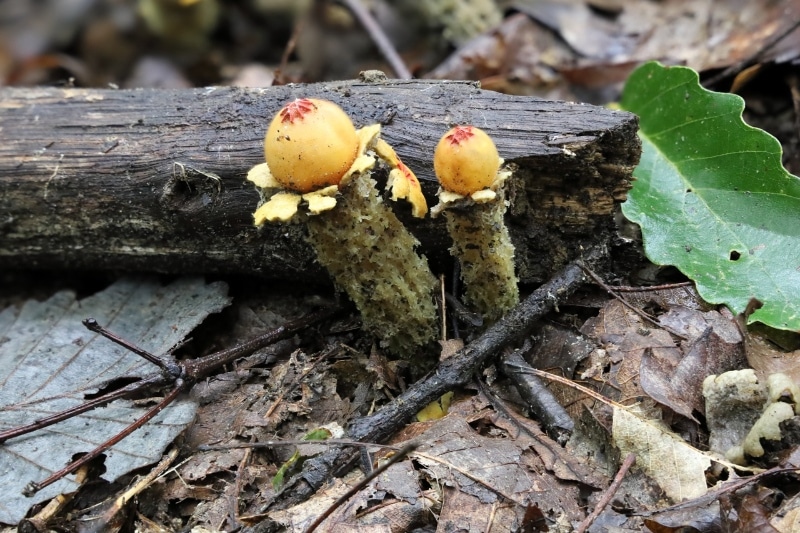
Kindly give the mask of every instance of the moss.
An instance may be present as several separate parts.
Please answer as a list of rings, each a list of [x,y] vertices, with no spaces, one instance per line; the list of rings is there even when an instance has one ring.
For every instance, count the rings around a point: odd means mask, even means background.
[[[365,328],[381,340],[381,344],[395,354],[407,358],[414,358],[416,349],[436,339],[436,308],[432,299],[436,281],[426,263],[414,250],[420,243],[407,230],[378,195],[375,181],[366,173],[356,176],[340,189],[341,195],[334,209],[308,219],[309,240],[315,249],[320,263],[328,269],[337,285],[348,294],[362,313]]]
[[[493,0],[416,0],[414,4],[426,17],[430,26],[443,26],[443,36],[452,43],[460,45],[472,38],[500,24],[502,17],[501,11]]]

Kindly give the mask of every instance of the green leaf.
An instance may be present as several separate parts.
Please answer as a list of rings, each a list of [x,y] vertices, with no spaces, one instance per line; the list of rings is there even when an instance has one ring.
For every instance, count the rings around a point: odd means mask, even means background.
[[[297,449],[292,456],[279,468],[276,474],[271,481],[274,492],[278,492],[284,484],[286,473],[299,462],[302,456]],[[320,441],[329,439],[332,435],[331,431],[326,428],[318,428],[307,433],[301,440],[310,441]]]
[[[753,297],[764,304],[748,318],[781,329],[800,330],[800,180],[786,171],[781,164],[780,142],[766,132],[747,125],[742,120],[743,101],[739,96],[708,91],[699,85],[697,73],[686,67],[666,67],[654,62],[641,66],[631,75],[624,90],[621,107],[638,115],[643,149],[641,161],[633,174],[636,180],[622,209],[626,217],[641,226],[647,258],[657,264],[674,265],[695,282],[699,292],[707,302],[725,304],[737,313],[742,312]]]

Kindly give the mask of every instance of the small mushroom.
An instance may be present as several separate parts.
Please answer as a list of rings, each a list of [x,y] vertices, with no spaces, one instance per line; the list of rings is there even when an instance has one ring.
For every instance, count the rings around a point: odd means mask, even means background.
[[[465,303],[481,313],[488,322],[495,321],[519,302],[518,280],[514,270],[514,250],[504,218],[507,205],[503,185],[512,173],[502,167],[503,161],[490,137],[478,127],[465,125],[455,127],[444,134],[437,146],[434,155],[434,169],[440,184],[439,203],[430,211],[434,217],[444,212],[448,231],[453,241],[451,252],[460,262],[462,279],[465,285]]]
[[[389,167],[394,199],[405,198],[411,203],[413,216],[424,216],[428,208],[416,177],[402,163],[392,148],[379,137],[381,127],[376,124],[356,130],[346,113],[332,102],[313,99],[299,99],[285,105],[272,121],[265,139],[266,162],[251,169],[247,178],[256,185],[262,196],[262,203],[254,213],[255,225],[269,222],[306,223],[308,239],[316,252],[318,261],[327,268],[337,286],[346,291],[361,313],[365,328],[381,340],[381,344],[397,355],[413,358],[420,347],[434,340],[436,333],[436,309],[433,298],[436,281],[425,260],[414,249],[420,244],[383,201],[371,176],[371,172],[380,157]]]

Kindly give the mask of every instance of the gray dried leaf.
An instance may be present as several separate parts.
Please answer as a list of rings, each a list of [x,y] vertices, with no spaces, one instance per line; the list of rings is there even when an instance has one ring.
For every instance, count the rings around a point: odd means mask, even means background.
[[[59,292],[45,302],[28,301],[21,308],[11,307],[0,312],[0,430],[17,427],[82,403],[87,395],[97,392],[105,384],[118,376],[143,376],[158,371],[151,364],[83,327],[81,321],[89,316],[127,340],[157,355],[164,354],[176,345],[209,314],[220,310],[230,303],[226,284],[220,282],[207,284],[200,278],[182,278],[166,286],[152,280],[121,280],[99,293],[79,301],[70,291]],[[144,413],[149,406],[138,407],[124,399],[38,431],[0,443],[0,482],[4,495],[0,503],[0,523],[18,523],[32,505],[78,488],[70,475],[27,499],[21,492],[27,483],[44,479],[70,462],[75,454],[88,452],[117,433]],[[196,404],[187,397],[179,399],[148,423],[106,453],[104,478],[112,481],[133,470],[157,461],[166,447],[194,419]]]

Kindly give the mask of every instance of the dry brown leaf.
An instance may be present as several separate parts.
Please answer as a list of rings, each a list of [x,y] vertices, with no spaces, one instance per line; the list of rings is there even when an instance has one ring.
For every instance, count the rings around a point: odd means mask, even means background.
[[[674,307],[659,318],[659,322],[686,335],[690,339],[683,343],[683,355],[675,351],[646,351],[642,359],[639,371],[641,386],[647,394],[658,402],[695,421],[694,412],[704,413],[704,402],[702,394],[703,381],[707,376],[740,369],[746,366],[743,341],[735,323],[715,311],[704,313],[681,307]]]

